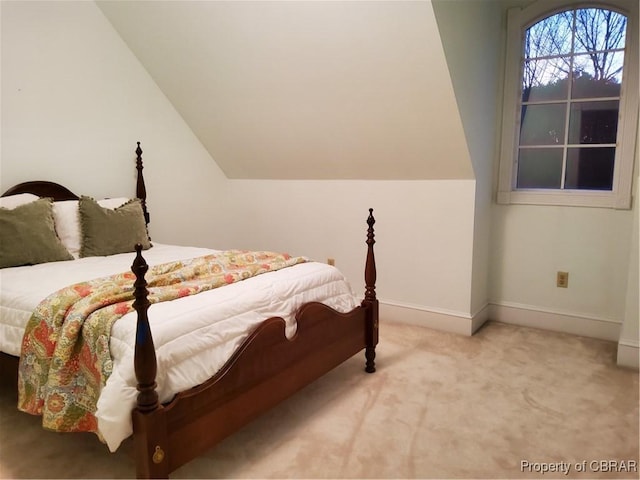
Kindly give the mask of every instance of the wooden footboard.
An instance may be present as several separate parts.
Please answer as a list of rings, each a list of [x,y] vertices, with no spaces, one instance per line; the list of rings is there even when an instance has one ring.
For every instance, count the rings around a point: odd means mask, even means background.
[[[179,394],[168,404],[160,406],[155,389],[156,360],[147,315],[148,304],[144,274],[148,268],[138,249],[136,259],[132,268],[137,277],[135,306],[138,313],[138,325],[135,363],[139,394],[136,409],[132,412],[137,474],[138,478],[166,478],[172,471],[201,454],[263,413],[359,352],[366,350],[366,372],[375,372],[375,350],[378,340],[378,303],[375,292],[376,269],[373,251],[374,239],[373,225],[375,221],[370,209],[367,240],[368,249],[365,270],[366,291],[362,305],[344,315],[316,301],[305,305],[296,313],[297,330],[292,340],[285,337],[285,321],[280,318],[269,318],[255,330],[216,375],[204,384]]]
[[[374,253],[374,219],[371,208],[367,222],[367,253],[365,269],[365,294],[361,305],[345,315],[319,303],[307,303],[297,313],[297,332],[290,341],[285,336],[284,321],[280,318],[267,319],[248,338],[218,374],[202,385],[179,394],[168,404],[160,406],[156,389],[156,357],[147,315],[149,304],[144,276],[148,268],[139,248],[132,269],[136,275],[134,305],[138,314],[134,363],[139,392],[136,407],[132,413],[137,476],[143,478],[165,478],[174,470],[202,453],[258,416],[360,351],[365,350],[365,371],[375,372],[375,349],[378,342],[378,303],[375,292],[376,272]],[[31,181],[10,188],[3,196],[21,193],[31,193],[57,200],[78,200],[78,196],[62,185],[46,181]],[[146,202],[146,190],[142,173],[142,150],[138,141],[135,153],[137,170],[136,197],[141,199],[146,223],[149,219]],[[0,353],[0,377],[7,377],[14,386],[18,368],[18,358]]]

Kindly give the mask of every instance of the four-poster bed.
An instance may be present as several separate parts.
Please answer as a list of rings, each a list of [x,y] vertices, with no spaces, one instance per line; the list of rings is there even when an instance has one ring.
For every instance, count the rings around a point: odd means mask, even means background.
[[[283,400],[359,352],[365,350],[365,370],[370,373],[375,371],[375,349],[378,342],[378,303],[375,290],[376,270],[374,255],[374,219],[370,208],[367,223],[367,251],[365,267],[365,295],[361,302],[342,312],[319,301],[306,301],[292,313],[295,329],[293,336],[287,332],[288,324],[280,315],[264,318],[242,341],[216,373],[207,380],[174,395],[167,401],[162,401],[157,390],[157,350],[152,336],[154,311],[149,312],[150,305],[148,284],[145,276],[150,268],[142,253],[142,245],[136,245],[132,270],[135,275],[133,293],[136,322],[134,364],[137,394],[132,414],[133,436],[137,476],[143,478],[163,478]],[[58,201],[75,201],[81,198],[62,185],[46,181],[25,182],[6,191],[2,197],[28,193]],[[140,201],[145,222],[149,221],[146,200],[146,189],[142,172],[142,151],[138,142],[136,164],[137,172],[136,196]],[[9,363],[14,380],[19,361],[17,356],[1,352],[3,363]]]

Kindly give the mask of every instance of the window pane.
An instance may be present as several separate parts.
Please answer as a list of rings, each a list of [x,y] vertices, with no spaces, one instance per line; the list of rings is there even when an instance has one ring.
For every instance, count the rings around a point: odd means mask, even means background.
[[[622,78],[624,56],[624,52],[605,52],[603,53],[594,53],[590,55],[576,55],[574,63],[574,75],[572,89],[572,98],[600,97],[619,97]]]
[[[535,58],[560,55],[570,53],[571,48],[572,18],[573,12],[569,11],[560,13],[544,19],[533,25],[526,30],[524,46],[524,54],[525,58]]]
[[[528,27],[522,40],[520,118],[515,189],[569,189],[612,190],[613,175],[619,117],[627,19],[624,15],[602,8],[577,8],[554,14]]]
[[[559,100],[568,98],[568,73],[570,69],[570,60],[567,56],[548,59],[525,61],[524,66],[522,84],[522,102],[533,102],[545,100]]]
[[[595,101],[593,102],[574,102],[571,106],[568,144],[616,144],[619,101]]]
[[[547,104],[545,105],[522,105],[521,117],[520,145],[545,145],[564,144],[564,138],[566,107],[566,104]]]
[[[578,9],[576,13],[575,52],[577,53],[617,49],[621,49],[625,47],[625,41],[627,20],[625,16],[613,11],[594,8]]]
[[[518,160],[517,183],[517,188],[559,189],[561,187],[562,167],[562,156],[563,152],[561,148],[541,148],[539,149],[520,149]]]
[[[601,148],[568,148],[565,188],[570,189],[612,190],[614,164],[615,148],[611,147],[605,147]]]

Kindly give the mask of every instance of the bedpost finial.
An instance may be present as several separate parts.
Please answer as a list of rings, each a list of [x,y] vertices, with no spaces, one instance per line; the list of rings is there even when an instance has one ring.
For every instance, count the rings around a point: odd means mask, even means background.
[[[373,245],[375,243],[374,236],[374,229],[373,227],[376,221],[373,215],[373,208],[369,208],[369,215],[366,222],[369,228],[368,227],[367,242],[365,242],[369,245]]]
[[[137,156],[136,161],[136,168],[138,173],[137,177],[136,186],[136,198],[141,200],[143,212],[146,224],[148,224],[150,219],[146,203],[146,188],[143,175],[143,169],[142,154],[143,152],[140,146],[140,142],[137,142],[137,147],[136,152]]]
[[[375,235],[373,225],[374,227],[375,220],[372,214],[373,210],[371,207],[369,210],[369,214],[367,221],[368,226],[366,243],[368,248],[365,269],[365,300],[374,301],[376,298],[375,291],[376,275],[376,269],[374,253]]]

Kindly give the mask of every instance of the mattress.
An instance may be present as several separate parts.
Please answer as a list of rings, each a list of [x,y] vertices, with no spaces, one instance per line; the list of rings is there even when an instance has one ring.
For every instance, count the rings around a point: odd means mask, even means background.
[[[335,267],[312,261],[267,273],[196,295],[151,305],[149,318],[158,360],[157,389],[161,402],[169,401],[175,394],[200,384],[214,375],[255,327],[267,318],[278,316],[285,320],[287,338],[293,336],[296,328],[294,314],[300,306],[311,301],[319,301],[345,314],[360,304],[344,277]],[[0,350],[18,357],[25,327],[34,308],[51,293],[74,283],[128,271],[135,254],[119,254],[106,257],[90,257],[69,261],[10,268],[0,270]],[[113,326],[110,347],[114,365],[113,371],[99,397],[95,414],[98,420],[99,432],[111,451],[115,451],[124,439],[132,433],[131,414],[137,394],[133,365],[136,313],[131,313],[118,320]],[[153,248],[142,253],[148,264],[153,265],[215,253],[209,249],[154,244]]]

